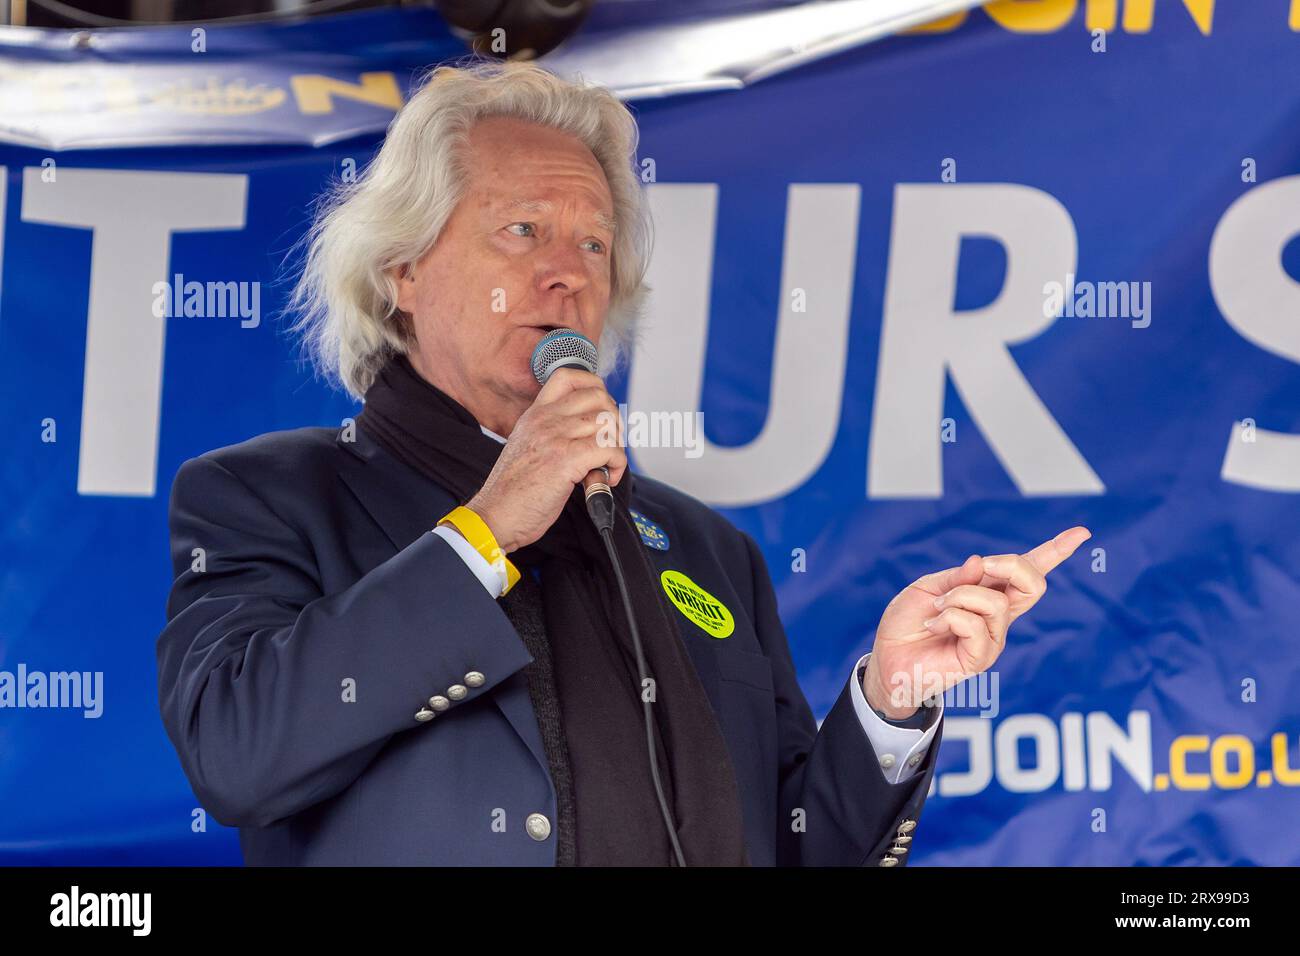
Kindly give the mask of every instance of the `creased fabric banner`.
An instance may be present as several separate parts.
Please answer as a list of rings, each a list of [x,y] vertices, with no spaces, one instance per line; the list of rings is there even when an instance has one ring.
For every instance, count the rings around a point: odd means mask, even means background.
[[[1291,3],[1187,3],[1004,2],[801,64],[722,91],[634,99],[657,234],[646,328],[630,371],[611,382],[641,440],[635,466],[719,507],[763,546],[805,692],[819,717],[831,707],[889,598],[916,577],[978,555],[1022,551],[1077,523],[1095,537],[1053,575],[1044,601],[1016,625],[995,671],[949,694],[939,770],[913,846],[918,865],[1300,864],[1300,648],[1293,621],[1300,599],[1300,151],[1300,11]],[[160,724],[154,647],[171,578],[166,517],[169,484],[183,460],[272,429],[341,424],[358,406],[314,380],[282,328],[292,249],[324,184],[363,169],[417,70],[462,52],[427,12],[386,11],[282,27],[211,28],[205,60],[188,54],[189,31],[127,32],[77,45],[0,33],[0,382],[0,422],[11,443],[0,464],[0,863],[239,863],[237,836],[202,814]]]

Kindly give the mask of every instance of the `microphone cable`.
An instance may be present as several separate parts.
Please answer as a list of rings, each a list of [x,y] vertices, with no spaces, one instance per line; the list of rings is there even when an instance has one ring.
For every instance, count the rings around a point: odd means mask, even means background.
[[[613,542],[612,531],[615,518],[615,504],[611,492],[603,490],[586,495],[587,509],[604,544],[617,582],[630,629],[638,670],[640,689],[638,693],[642,703],[646,731],[650,770],[667,833],[671,843],[677,867],[687,867],[677,834],[675,821],[663,789],[655,746],[655,727],[651,701],[645,698],[644,692],[649,676],[638,629],[622,566]]]
[[[624,571],[615,548],[612,536],[617,506],[608,483],[608,467],[594,469],[582,483],[587,511],[605,546],[618,586],[629,625],[637,663],[639,686],[637,693],[642,702],[651,775],[676,864],[682,867],[687,865],[678,838],[675,821],[663,789],[655,744],[655,723],[651,702],[644,697],[644,689],[650,679]],[[536,345],[530,360],[531,369],[537,382],[544,386],[557,368],[576,367],[593,374],[597,373],[599,356],[596,345],[581,333],[569,328],[555,328],[546,333]],[[597,471],[605,473],[603,483],[595,478]]]

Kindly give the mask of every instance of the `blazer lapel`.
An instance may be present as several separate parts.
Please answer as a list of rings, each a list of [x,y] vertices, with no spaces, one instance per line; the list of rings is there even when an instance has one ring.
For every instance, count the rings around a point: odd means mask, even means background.
[[[434,526],[439,517],[456,506],[455,498],[442,487],[411,469],[385,452],[359,427],[353,441],[345,441],[341,432],[335,443],[346,453],[341,456],[340,477],[383,531],[398,552]]]
[[[340,478],[388,537],[396,552],[401,551],[434,526],[439,517],[456,507],[457,499],[441,486],[410,468],[384,451],[361,428],[354,428],[352,441],[345,441],[341,431],[335,442],[341,450],[339,472]],[[525,674],[518,672],[496,686],[490,696],[544,769],[549,769],[535,713],[528,692]]]

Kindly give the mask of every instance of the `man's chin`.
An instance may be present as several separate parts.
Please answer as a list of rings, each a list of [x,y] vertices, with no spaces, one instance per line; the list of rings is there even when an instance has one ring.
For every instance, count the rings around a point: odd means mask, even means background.
[[[519,334],[509,337],[489,361],[485,370],[489,373],[490,389],[499,397],[508,400],[510,404],[525,408],[533,403],[541,389],[541,385],[536,381],[531,368],[532,352],[535,346],[530,335]]]
[[[499,388],[501,393],[508,396],[513,402],[525,407],[530,406],[535,400],[541,388],[531,371],[529,366],[526,371],[510,374],[499,381]]]

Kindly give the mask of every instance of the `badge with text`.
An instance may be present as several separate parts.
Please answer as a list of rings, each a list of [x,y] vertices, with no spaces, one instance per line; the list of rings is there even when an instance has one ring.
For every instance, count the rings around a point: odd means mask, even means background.
[[[653,549],[664,551],[669,549],[669,540],[665,531],[657,524],[636,510],[629,509],[629,513],[633,519],[638,532],[644,544]]]
[[[723,604],[680,571],[666,570],[661,573],[661,582],[666,594],[679,610],[712,637],[720,639],[730,636],[734,632],[735,623],[732,614]]]

